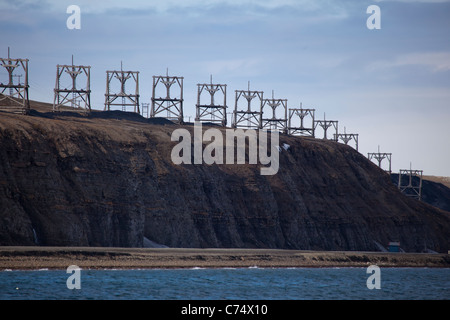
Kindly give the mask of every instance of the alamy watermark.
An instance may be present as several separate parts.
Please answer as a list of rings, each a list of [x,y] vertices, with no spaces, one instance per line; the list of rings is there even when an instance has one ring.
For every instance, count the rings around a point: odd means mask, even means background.
[[[381,272],[380,268],[376,265],[371,265],[367,268],[366,272],[367,274],[371,274],[368,278],[366,282],[366,284],[367,288],[371,290],[374,289],[381,289]]]
[[[77,29],[81,29],[81,10],[79,6],[77,5],[70,5],[69,7],[68,5],[66,12],[68,14],[72,14],[67,18],[66,22],[66,25],[69,30]]]
[[[66,13],[71,15],[66,19],[66,25],[69,30],[77,29],[81,29],[81,8],[77,5],[69,5],[66,10]],[[381,11],[379,6],[375,5],[371,5],[367,7],[366,13],[371,14],[366,21],[366,25],[369,30],[377,29],[377,30],[381,29]]]
[[[372,30],[377,29],[377,30],[381,29],[381,11],[379,6],[375,5],[369,5],[366,11],[367,14],[371,14],[368,18],[366,22],[366,25],[369,30]]]
[[[75,289],[81,289],[81,268],[75,265],[71,265],[67,268],[66,273],[71,274],[66,281],[66,284],[67,288],[72,290]]]
[[[369,290],[377,289],[381,289],[381,268],[376,265],[371,265],[366,269],[366,273],[371,275],[366,279],[366,285]],[[71,275],[67,279],[66,284],[67,288],[71,290],[76,289],[81,289],[81,268],[76,265],[70,265],[65,272]]]
[[[215,128],[210,128],[203,132],[201,122],[195,122],[194,126],[193,149],[192,148],[192,137],[190,131],[184,128],[180,128],[173,131],[171,137],[171,141],[179,141],[179,143],[173,147],[171,154],[171,159],[174,164],[246,164],[246,140],[248,140],[248,164],[256,164],[259,162],[262,166],[260,170],[261,175],[274,175],[278,172],[279,166],[279,155],[280,151],[279,142],[279,131],[272,131],[270,134],[270,146],[268,146],[268,132],[261,130],[225,129],[225,138],[222,130]],[[204,142],[209,143],[203,148]]]

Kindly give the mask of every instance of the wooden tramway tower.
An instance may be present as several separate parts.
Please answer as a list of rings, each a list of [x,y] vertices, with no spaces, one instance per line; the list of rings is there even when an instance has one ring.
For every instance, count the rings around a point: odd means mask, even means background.
[[[90,66],[74,65],[73,60],[73,54],[72,57],[72,65],[57,65],[56,82],[54,92],[54,97],[53,110],[54,112],[63,110],[65,106],[70,110],[81,110],[85,112],[91,112],[90,97]],[[72,84],[72,88],[61,88],[61,79],[67,78],[69,77]],[[86,83],[85,88],[77,88],[77,77],[84,76]],[[65,73],[69,76],[64,77]]]
[[[151,108],[150,117],[153,118],[159,116],[164,117],[172,121],[180,124],[184,122],[183,117],[183,77],[175,76],[168,76],[168,69],[165,76],[153,76],[153,80],[151,104]],[[158,88],[162,87],[162,84],[165,88],[166,97],[159,96],[159,97],[156,96]],[[179,96],[175,97],[171,96],[171,89],[178,88],[180,93]]]
[[[133,107],[133,112],[140,114],[139,95],[139,71],[123,71],[122,61],[120,71],[116,70],[110,71],[106,71],[106,82],[105,105],[104,111],[110,111],[112,106],[120,106],[123,111],[127,111],[127,107]],[[113,94],[111,86],[112,81],[115,77],[120,83],[120,91]],[[129,79],[134,82],[134,93],[126,93],[126,83]]]
[[[274,99],[274,92],[272,89],[272,99],[263,99],[261,106],[260,123],[260,129],[273,130],[278,130],[286,134],[288,133],[287,99]],[[268,105],[271,109],[271,117],[266,117],[264,111],[265,107],[267,109]],[[282,114],[277,113],[277,109],[282,111]]]
[[[345,145],[349,145],[349,143],[352,139],[355,143],[355,147],[356,151],[358,151],[359,139],[359,134],[351,133],[346,133],[346,129],[344,126],[344,133],[336,134],[335,133],[334,139],[335,137],[335,141],[339,142],[340,139]]]
[[[404,169],[400,169],[398,179],[398,187],[402,193],[404,193],[406,196],[414,198],[420,201],[422,198],[422,182],[423,170],[413,170],[410,162],[410,170]],[[404,176],[407,179],[403,179]],[[416,179],[413,178],[416,177]]]
[[[289,108],[288,123],[288,134],[293,135],[308,136],[313,137],[315,136],[314,129],[315,109],[303,108],[300,102],[300,108]],[[308,124],[310,119],[310,125]]]
[[[250,80],[248,83],[248,90],[235,90],[235,105],[234,110],[232,114],[232,127],[235,128],[260,129],[260,120],[261,112],[260,107],[262,103],[263,99],[263,91],[254,91],[250,90]],[[252,107],[252,103],[255,98],[260,101],[257,102],[258,105],[256,109]],[[244,108],[241,105],[240,101],[244,99],[246,100],[246,104]]]
[[[325,140],[332,140],[336,141],[336,137],[338,133],[338,121],[336,120],[326,120],[326,117],[324,112],[324,119],[322,120],[314,120],[314,132],[317,133],[316,131],[318,126],[320,126],[323,130],[324,135],[323,138]],[[328,130],[329,128],[333,128],[335,132],[332,139],[328,139]]]
[[[5,84],[0,78],[0,110],[10,111],[10,112],[26,114],[30,111],[29,95],[28,72],[28,59],[12,59],[10,56],[10,49],[8,46],[8,58],[0,58],[0,66],[6,69],[8,76],[7,82]],[[22,74],[13,74],[18,71],[24,72]],[[21,83],[20,79],[23,75],[24,79],[22,83]],[[14,83],[14,78],[18,78],[18,82]]]
[[[378,146],[378,152],[372,153],[368,153],[368,159],[372,161],[373,161],[374,158],[378,163],[378,165],[381,169],[382,167],[382,163],[384,159],[386,159],[388,163],[388,169],[384,170],[389,174],[391,174],[392,170],[391,171],[392,159],[392,153],[385,153],[380,152],[380,146]]]
[[[197,84],[198,88],[197,100],[196,109],[196,114],[195,121],[201,121],[215,123],[219,123],[220,125],[225,127],[227,123],[227,115],[226,111],[227,107],[226,102],[226,92],[227,84],[213,84],[211,75],[209,84]],[[202,95],[206,90],[209,94],[210,98],[210,103],[208,104],[202,103],[201,99]],[[216,93],[221,93],[223,98],[222,103],[217,104],[214,98],[215,98]]]

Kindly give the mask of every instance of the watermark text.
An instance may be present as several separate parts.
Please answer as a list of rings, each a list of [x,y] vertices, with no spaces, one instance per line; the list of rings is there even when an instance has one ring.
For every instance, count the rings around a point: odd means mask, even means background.
[[[68,5],[66,12],[68,14],[72,14],[67,18],[66,22],[66,25],[69,30],[77,29],[81,29],[81,10],[79,6],[77,5],[70,5],[69,7]]]
[[[201,122],[195,122],[194,127],[194,131],[193,144],[191,133],[187,129],[181,128],[172,131],[171,140],[180,142],[172,148],[171,159],[174,164],[234,164],[245,164],[248,158],[248,164],[257,164],[258,162],[263,165],[260,170],[261,175],[273,175],[277,173],[279,168],[279,131],[272,131],[270,134],[270,146],[268,146],[268,132],[261,130],[225,129],[225,138],[221,130],[214,128],[210,128],[203,132]],[[247,140],[248,142],[248,154],[246,151]],[[203,149],[203,142],[207,143]]]
[[[66,273],[71,274],[68,278],[66,282],[66,284],[67,288],[72,290],[75,289],[81,289],[81,270],[78,266],[74,265],[71,265],[67,268]]]

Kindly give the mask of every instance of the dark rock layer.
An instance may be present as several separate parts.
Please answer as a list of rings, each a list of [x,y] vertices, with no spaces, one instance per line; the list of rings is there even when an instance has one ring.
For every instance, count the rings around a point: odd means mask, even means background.
[[[450,189],[445,185],[441,183],[422,179],[421,200],[433,206],[441,209],[450,212]],[[405,188],[404,193],[409,195],[413,197],[417,197],[418,188],[415,191],[410,188]],[[417,187],[420,186],[420,178],[417,176],[413,176],[411,182],[411,186]],[[399,174],[391,174],[391,179],[394,185],[398,186]],[[409,182],[409,175],[402,175],[402,186],[408,186]]]

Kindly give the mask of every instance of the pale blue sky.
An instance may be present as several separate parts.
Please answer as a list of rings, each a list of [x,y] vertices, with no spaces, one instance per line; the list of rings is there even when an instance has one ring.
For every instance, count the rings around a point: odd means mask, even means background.
[[[301,101],[304,107],[315,107],[317,117],[338,120],[341,133],[345,125],[347,133],[359,133],[360,153],[375,152],[381,145],[381,151],[393,153],[393,170],[407,169],[412,161],[413,168],[424,170],[424,174],[450,176],[450,0],[389,1],[329,0],[239,0],[217,1],[208,0],[134,1],[60,1],[0,0],[0,56],[6,56],[9,45],[13,57],[30,59],[30,99],[52,102],[57,64],[70,64],[71,55],[75,55],[75,64],[91,65],[92,108],[104,109],[106,70],[119,69],[122,60],[125,69],[139,71],[141,102],[151,102],[152,75],[163,75],[169,67],[169,75],[184,76],[184,115],[194,117],[198,83],[208,82],[212,73],[214,82],[227,84],[229,113],[234,108],[234,90],[245,89],[249,80],[252,89],[264,91],[267,98],[274,89],[276,98],[287,98],[289,107],[298,107]],[[66,9],[71,3],[81,7],[81,30],[68,30]],[[381,30],[368,30],[366,8],[374,3],[381,8]],[[0,81],[7,75],[0,69]]]

